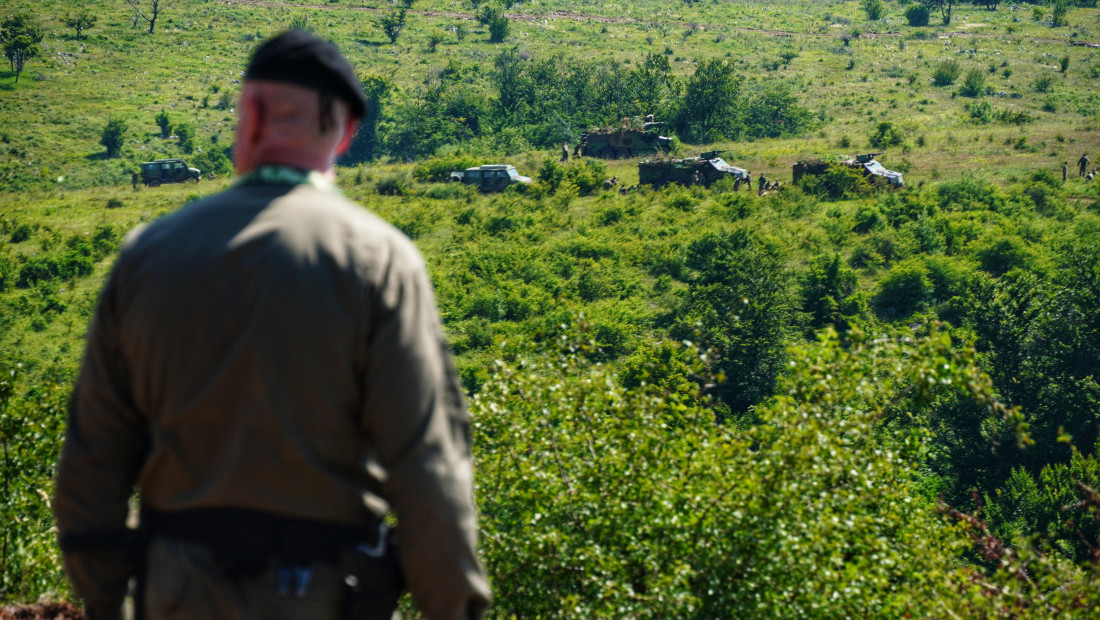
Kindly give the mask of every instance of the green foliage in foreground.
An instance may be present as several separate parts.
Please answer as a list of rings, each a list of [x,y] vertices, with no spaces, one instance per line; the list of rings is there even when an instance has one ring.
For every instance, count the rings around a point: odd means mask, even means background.
[[[828,329],[817,343],[796,348],[775,396],[757,410],[758,424],[745,428],[719,425],[702,402],[670,386],[669,374],[702,372],[706,363],[683,350],[676,365],[663,362],[652,367],[664,387],[624,389],[607,367],[585,363],[587,346],[577,335],[563,336],[560,349],[533,358],[510,355],[472,403],[484,551],[497,593],[494,617],[942,617],[947,616],[1084,617],[1100,599],[1095,568],[1079,569],[1038,552],[1006,553],[987,571],[967,567],[963,559],[972,547],[966,531],[985,528],[975,517],[949,518],[922,487],[921,460],[929,435],[897,423],[939,401],[966,401],[985,409],[990,424],[1014,428],[1020,416],[995,402],[992,382],[979,368],[974,350],[955,347],[944,333],[871,339],[855,330],[845,345]]]

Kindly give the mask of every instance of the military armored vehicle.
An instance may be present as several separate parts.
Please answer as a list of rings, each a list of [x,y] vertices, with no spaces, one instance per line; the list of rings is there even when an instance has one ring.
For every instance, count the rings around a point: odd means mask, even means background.
[[[666,153],[672,149],[671,137],[661,136],[659,130],[663,123],[648,121],[636,127],[625,122],[623,126],[601,128],[581,134],[576,154],[607,159],[651,155],[659,152]]]
[[[667,159],[661,158],[645,160],[638,164],[640,184],[648,184],[658,188],[671,183],[675,183],[687,186],[699,184],[709,186],[721,178],[726,177],[749,182],[749,171],[730,165],[719,156],[720,151],[703,152],[699,157],[691,157],[680,159]]]
[[[514,166],[506,164],[488,164],[469,168],[463,171],[452,171],[449,176],[449,182],[460,182],[477,186],[481,192],[501,191],[510,185],[517,183],[529,184],[531,181],[530,177],[519,175]]]
[[[140,164],[141,176],[141,182],[150,187],[156,187],[164,183],[176,183],[188,181],[197,183],[201,177],[201,173],[198,169],[189,167],[183,159],[161,159]]]
[[[850,159],[843,159],[832,162],[820,159],[803,160],[795,163],[792,168],[793,176],[793,181],[797,183],[804,174],[822,174],[828,170],[830,163],[838,163],[861,171],[870,179],[894,188],[904,187],[903,174],[899,172],[888,170],[874,158],[884,153],[882,152],[858,155]]]

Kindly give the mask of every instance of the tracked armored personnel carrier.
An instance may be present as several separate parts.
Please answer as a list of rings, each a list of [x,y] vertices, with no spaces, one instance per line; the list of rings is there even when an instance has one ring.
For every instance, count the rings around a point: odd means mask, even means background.
[[[639,163],[639,183],[660,187],[673,183],[686,186],[699,185],[709,186],[723,177],[729,177],[743,181],[749,181],[749,172],[742,168],[730,165],[719,156],[720,151],[703,152],[699,157],[691,157],[679,159],[669,159],[659,158],[645,160]]]
[[[583,133],[576,154],[607,159],[616,159],[670,152],[672,146],[672,138],[660,135],[660,128],[664,123],[649,121],[637,126],[625,125],[618,127],[606,127]]]

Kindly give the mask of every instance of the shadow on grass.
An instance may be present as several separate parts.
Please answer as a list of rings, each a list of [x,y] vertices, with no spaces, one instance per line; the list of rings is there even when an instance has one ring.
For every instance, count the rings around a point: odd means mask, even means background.
[[[391,45],[390,43],[383,41],[375,41],[364,39],[356,39],[356,43],[364,46],[377,47],[381,47]]]
[[[112,159],[116,159],[121,160],[121,157],[108,157],[106,151],[89,154],[84,157],[88,161],[108,161]]]
[[[16,74],[11,71],[0,71],[0,90],[7,91],[13,90],[17,85],[15,78]]]

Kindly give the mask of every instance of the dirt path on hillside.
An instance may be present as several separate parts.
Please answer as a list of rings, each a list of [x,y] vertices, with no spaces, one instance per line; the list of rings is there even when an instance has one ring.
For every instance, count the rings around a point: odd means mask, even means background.
[[[549,19],[556,19],[583,22],[589,21],[601,23],[658,25],[660,22],[624,17],[612,17],[591,15],[565,10],[560,10],[542,14],[506,13],[509,19],[533,22]],[[382,13],[391,9],[367,7],[346,7],[327,4],[295,3],[291,4],[269,0],[220,0],[223,5],[248,5],[283,8],[295,8],[325,10],[346,10],[373,13]],[[827,32],[802,32],[744,27],[724,27],[730,30],[779,37],[798,37],[843,38],[851,33]],[[431,17],[443,17],[455,19],[474,20],[474,13],[424,10],[408,10],[410,14]],[[1027,37],[1032,42],[1048,43],[1100,48],[1100,43],[1096,43],[1037,37]],[[1006,35],[953,31],[939,34],[939,38],[968,37],[993,38]],[[872,39],[903,35],[897,31],[860,33],[859,37]],[[719,28],[693,22],[677,22],[677,25],[686,26],[692,24],[704,30],[718,30]]]

